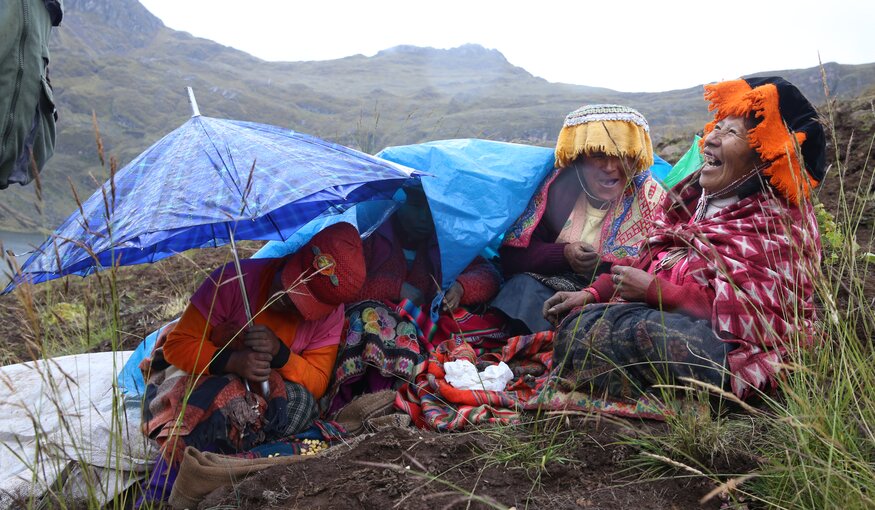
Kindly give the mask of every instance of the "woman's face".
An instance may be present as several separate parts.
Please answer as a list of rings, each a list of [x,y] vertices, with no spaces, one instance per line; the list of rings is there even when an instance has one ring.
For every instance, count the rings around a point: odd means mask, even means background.
[[[587,191],[596,199],[607,202],[615,200],[621,196],[629,180],[629,176],[633,171],[632,158],[620,158],[599,153],[581,157],[572,164],[582,179]]]
[[[708,194],[719,193],[738,180],[751,172],[761,161],[759,156],[754,149],[750,147],[747,137],[748,131],[742,117],[727,117],[715,125],[714,129],[705,137],[703,153],[705,163],[701,171],[699,182]]]
[[[423,191],[419,188],[411,188],[406,190],[406,201],[401,205],[396,213],[405,237],[405,242],[416,244],[426,241],[434,234],[435,228],[427,199]]]

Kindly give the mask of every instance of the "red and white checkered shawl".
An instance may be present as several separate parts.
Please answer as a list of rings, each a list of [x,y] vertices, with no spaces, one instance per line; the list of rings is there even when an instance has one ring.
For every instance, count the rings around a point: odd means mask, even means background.
[[[656,219],[656,233],[649,238],[650,253],[659,253],[675,247],[692,247],[687,256],[689,271],[697,270],[692,277],[701,284],[711,287],[716,293],[711,320],[713,330],[721,337],[740,345],[728,354],[729,369],[733,374],[732,391],[743,399],[752,388],[764,388],[768,382],[773,384],[788,348],[813,344],[815,313],[812,282],[820,266],[820,239],[815,216],[810,203],[795,206],[768,191],[748,197],[719,211],[715,216],[699,221],[690,220],[702,190],[697,184],[698,174],[674,189],[681,189],[680,202],[687,207],[661,208]],[[669,196],[663,205],[671,204]]]

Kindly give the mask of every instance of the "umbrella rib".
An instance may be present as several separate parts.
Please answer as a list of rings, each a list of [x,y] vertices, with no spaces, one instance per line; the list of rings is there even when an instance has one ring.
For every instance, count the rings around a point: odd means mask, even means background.
[[[214,152],[218,157],[222,163],[222,167],[227,170],[227,175],[229,176],[234,189],[238,195],[243,200],[243,190],[241,189],[239,184],[232,174],[228,166],[228,162],[224,158],[222,153],[208,130],[207,130],[203,121],[204,117],[199,117],[195,118],[199,121],[199,126],[213,148]],[[241,211],[249,208],[247,203],[243,201],[243,208]],[[232,161],[232,165],[236,172],[236,166],[234,166]]]

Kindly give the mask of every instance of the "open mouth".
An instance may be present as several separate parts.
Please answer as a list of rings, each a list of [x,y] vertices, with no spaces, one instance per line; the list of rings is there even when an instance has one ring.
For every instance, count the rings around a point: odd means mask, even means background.
[[[612,188],[616,186],[621,182],[620,179],[605,179],[603,180],[599,180],[599,184],[603,187],[608,188]]]
[[[712,154],[706,152],[702,154],[706,168],[712,168],[722,166],[723,162]]]

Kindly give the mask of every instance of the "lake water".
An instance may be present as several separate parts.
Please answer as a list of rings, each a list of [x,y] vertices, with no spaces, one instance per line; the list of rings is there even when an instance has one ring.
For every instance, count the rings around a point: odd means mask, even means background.
[[[6,253],[10,250],[16,254],[16,260],[19,265],[23,264],[29,256],[28,253],[38,246],[46,239],[45,235],[34,233],[26,233],[12,232],[0,230],[0,241],[3,247],[3,252],[0,256],[2,259],[0,267],[0,290],[8,283],[10,270],[7,261],[7,257]]]

